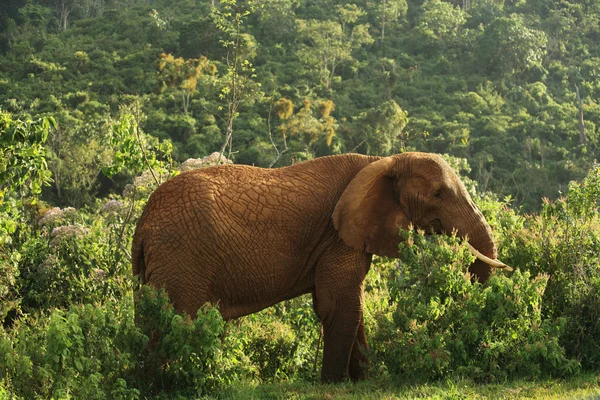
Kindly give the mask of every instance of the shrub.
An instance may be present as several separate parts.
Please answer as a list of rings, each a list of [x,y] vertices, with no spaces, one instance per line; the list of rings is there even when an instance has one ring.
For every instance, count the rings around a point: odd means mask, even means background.
[[[301,344],[297,339],[296,334],[290,326],[278,321],[272,321],[262,318],[256,318],[243,324],[246,338],[245,352],[249,357],[250,361],[256,366],[260,380],[263,381],[268,381],[276,379],[283,379],[293,377],[297,371],[296,358],[296,351]]]
[[[0,328],[0,374],[7,379],[3,384],[12,395],[27,398],[64,398],[68,397],[92,399],[135,398],[169,393],[182,395],[201,394],[220,380],[215,368],[215,361],[220,351],[220,336],[223,330],[223,322],[217,308],[206,307],[199,310],[197,318],[193,320],[188,316],[176,314],[164,291],[144,287],[139,291],[136,303],[136,320],[134,324],[133,296],[126,296],[119,302],[114,301],[72,306],[66,311],[59,309],[18,320],[10,331]]]
[[[529,272],[516,271],[510,278],[501,273],[494,274],[486,284],[472,283],[466,271],[473,258],[456,237],[426,236],[421,233],[404,232],[405,240],[401,245],[401,266],[391,270],[389,284],[391,311],[387,316],[380,315],[380,328],[376,336],[376,349],[391,374],[411,379],[434,379],[457,374],[483,381],[496,381],[511,377],[532,377],[569,374],[577,370],[577,362],[567,358],[559,340],[565,324],[564,319],[554,320],[543,318],[541,312],[542,298],[548,279],[548,275],[539,275],[531,280]]]
[[[244,318],[234,326],[229,334],[235,335],[243,340],[242,350],[258,373],[257,378],[263,382],[282,380],[315,379],[318,374],[314,372],[314,363],[320,325],[312,308],[312,301],[310,296],[302,296],[278,304],[259,313]]]
[[[515,265],[520,265],[536,273],[547,273],[550,277],[543,299],[542,314],[549,318],[564,318],[566,323],[561,342],[570,357],[580,360],[584,368],[593,369],[600,367],[600,345],[597,339],[600,335],[600,265],[599,261],[600,247],[600,218],[598,211],[600,204],[600,167],[596,164],[581,183],[572,182],[566,195],[555,202],[545,201],[540,215],[527,216],[521,229],[514,230],[507,226],[500,227],[506,232],[501,254],[506,261]]]
[[[220,385],[226,385],[239,380],[256,383],[286,380],[296,381],[301,380],[318,381],[320,374],[319,364],[315,370],[315,359],[320,325],[312,307],[312,301],[310,295],[306,295],[279,303],[258,313],[237,319],[228,323],[220,355],[217,360],[215,380]]]
[[[128,384],[125,378],[135,370],[137,361],[134,355],[140,352],[147,340],[133,324],[133,307],[131,299],[125,299],[122,303],[92,304],[73,306],[66,311],[56,309],[46,315],[24,318],[9,332],[0,329],[0,374],[9,378],[7,388],[12,394],[26,398],[44,397],[65,398],[71,396],[75,398],[101,399],[112,398],[137,398],[140,391]]]
[[[178,392],[189,395],[194,392],[198,396],[209,387],[217,377],[213,376],[215,368],[215,359],[220,351],[220,338],[224,328],[224,323],[218,309],[208,305],[198,310],[197,318],[193,320],[189,315],[176,313],[163,289],[157,291],[144,285],[140,290],[136,304],[136,324],[150,339],[148,351],[143,360],[142,373],[140,377],[145,393],[151,394],[163,391]]]
[[[164,292],[145,287],[138,292],[135,324],[131,266],[125,252],[134,227],[134,215],[139,215],[147,194],[143,177],[135,180],[128,196],[136,202],[128,204],[115,200],[94,209],[83,210],[52,208],[42,213],[45,206],[38,203],[36,196],[48,179],[42,146],[52,123],[46,120],[14,122],[6,114],[0,114],[0,153],[8,156],[0,166],[0,199],[0,292],[2,325],[0,331],[0,392],[12,398],[70,398],[111,399],[170,394],[197,395],[226,380],[215,368],[221,354],[220,336],[223,330],[223,322],[217,309],[208,307],[199,310],[196,319],[176,313]],[[114,146],[137,148],[133,118],[126,117],[115,128]],[[117,161],[113,172],[125,169],[134,171],[148,164],[147,160],[123,158]],[[156,160],[155,155],[148,162],[157,168],[160,177],[165,173],[167,164]],[[168,158],[168,146],[163,148]]]
[[[93,222],[84,220],[89,216],[71,209],[62,209],[55,208],[46,212],[38,221],[40,228],[30,234],[20,249],[19,269],[20,273],[16,283],[22,296],[21,305],[24,312],[33,312],[43,309],[47,310],[56,307],[66,309],[72,304],[105,302],[112,299],[118,302],[131,288],[131,279],[125,279],[130,270],[130,265],[118,248],[115,236],[121,227],[109,223],[104,218],[96,217]]]

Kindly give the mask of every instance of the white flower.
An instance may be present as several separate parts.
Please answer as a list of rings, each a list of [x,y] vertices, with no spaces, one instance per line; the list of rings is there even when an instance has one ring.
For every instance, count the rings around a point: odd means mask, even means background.
[[[124,198],[128,198],[132,196],[135,188],[133,184],[127,184],[124,189],[122,195]]]
[[[80,237],[87,233],[89,229],[74,225],[67,225],[63,226],[55,227],[52,231],[50,235],[52,239],[50,242],[50,247],[54,247],[58,244],[65,239],[72,237]]]
[[[181,171],[185,171],[197,169],[202,168],[205,166],[202,161],[201,159],[196,159],[190,158],[184,162],[180,165],[180,169]]]
[[[98,282],[103,282],[107,275],[107,272],[103,270],[98,268],[94,268],[91,272],[92,272],[92,278]]]
[[[68,207],[61,210],[59,207],[55,207],[45,212],[42,216],[37,222],[41,225],[45,225],[53,223],[62,220],[66,217],[70,217],[76,215],[76,209],[72,207]]]
[[[104,204],[100,211],[103,213],[116,214],[117,214],[123,209],[124,205],[124,203],[120,201],[115,200],[111,200]]]
[[[54,254],[49,254],[40,265],[39,267],[41,272],[48,271],[49,271],[56,265],[60,262],[59,258]]]
[[[190,158],[180,165],[180,170],[185,171],[197,169],[222,164],[232,164],[233,162],[222,155],[218,152],[214,152],[214,153],[199,159]]]
[[[62,219],[64,215],[63,211],[58,207],[55,207],[45,212],[38,222],[40,225],[44,225],[55,222]]]
[[[134,185],[137,186],[147,186],[154,183],[155,182],[154,178],[152,174],[149,170],[144,170],[140,176],[134,178]]]
[[[157,181],[162,182],[169,178],[169,173],[158,174],[160,173],[154,171],[154,175],[150,170],[144,170],[141,175],[134,178],[133,180],[133,184],[127,184],[124,189],[122,193],[123,197],[127,198],[132,196],[135,188],[151,188],[155,186]]]

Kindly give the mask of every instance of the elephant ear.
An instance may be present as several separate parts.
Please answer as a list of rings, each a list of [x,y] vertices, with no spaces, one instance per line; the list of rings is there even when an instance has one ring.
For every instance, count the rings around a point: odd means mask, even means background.
[[[396,177],[393,172],[396,161],[393,157],[387,157],[370,164],[361,170],[349,184],[338,201],[333,214],[334,227],[345,244],[356,249],[383,256],[398,257],[398,245],[400,241],[399,227],[408,228],[410,221],[399,205],[394,190],[394,182]]]

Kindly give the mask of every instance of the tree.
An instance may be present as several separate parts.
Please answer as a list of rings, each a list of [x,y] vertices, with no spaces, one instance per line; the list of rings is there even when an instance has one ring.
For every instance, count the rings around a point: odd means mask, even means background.
[[[51,179],[46,162],[44,145],[55,124],[53,117],[34,120],[26,119],[22,120],[14,119],[10,114],[0,111],[0,319],[6,328],[8,312],[17,313],[21,299],[19,286],[16,282],[21,272],[18,265],[21,255],[20,251],[33,226],[33,221],[37,216],[33,210],[43,186],[48,185]]]
[[[285,99],[281,99],[276,103],[276,112],[279,118],[285,121],[277,128],[283,137],[300,138],[306,153],[311,153],[313,145],[323,137],[328,147],[330,146],[338,126],[335,118],[331,114],[335,107],[334,103],[330,100],[322,100],[318,101],[318,110],[313,110],[313,104],[309,99],[305,99],[302,106],[294,115],[290,115],[294,108],[290,100]]]
[[[329,90],[337,67],[342,62],[353,60],[352,51],[366,44],[370,44],[374,41],[368,31],[369,24],[353,24],[365,13],[355,5],[339,6],[337,10],[340,18],[340,22],[328,20],[324,21],[316,20],[299,20],[299,34],[303,41],[298,52],[299,58],[306,64],[316,69],[320,76],[322,84]]]
[[[57,120],[57,124],[48,138],[47,151],[48,168],[52,173],[53,183],[58,202],[77,207],[91,203],[99,185],[98,176],[103,167],[108,164],[112,154],[105,144],[107,126],[104,122],[108,115],[97,116],[99,120],[84,121],[75,117],[66,110],[59,110],[54,114]]]
[[[383,45],[386,34],[386,28],[406,15],[408,8],[407,0],[379,0],[378,2],[368,3],[367,4],[369,12],[370,20],[374,22],[375,26],[379,26],[380,34],[380,45]]]
[[[364,112],[357,118],[355,126],[356,131],[360,132],[359,138],[363,138],[367,154],[385,156],[405,151],[408,140],[408,133],[403,130],[408,122],[407,112],[400,107],[394,100],[389,100],[377,107]]]
[[[262,0],[262,6],[257,10],[258,18],[258,23],[257,27],[259,32],[256,37],[260,39],[261,44],[268,47],[294,40],[294,36],[296,32],[296,17],[293,9],[297,6],[296,0]]]
[[[466,19],[464,12],[458,6],[454,6],[447,2],[439,0],[426,0],[422,6],[422,13],[416,28],[427,36],[437,39],[443,39],[449,36],[456,35],[465,23]]]
[[[49,133],[57,126],[53,118],[43,118],[36,120],[14,120],[11,115],[5,112],[0,112],[0,210],[11,206],[4,202],[8,196],[20,201],[26,198],[39,195],[43,186],[48,185],[51,181],[50,173],[48,169],[45,157],[45,145]]]
[[[545,52],[547,38],[544,32],[528,28],[520,15],[514,14],[509,17],[498,17],[486,29],[480,40],[480,53],[489,70],[496,73],[509,75],[518,74],[536,65],[540,65]]]
[[[82,18],[87,18],[100,17],[103,15],[106,4],[106,0],[79,0],[77,7]]]
[[[186,115],[188,112],[191,100],[197,88],[198,80],[202,78],[208,71],[212,77],[216,72],[216,66],[203,56],[199,58],[193,58],[185,60],[182,57],[174,58],[172,54],[161,53],[158,66],[159,72],[159,82],[163,88],[175,88],[181,92],[183,110]]]
[[[255,70],[251,62],[256,53],[257,43],[252,35],[242,32],[242,26],[245,20],[255,8],[256,4],[252,2],[238,4],[236,0],[222,0],[218,7],[212,8],[212,16],[214,24],[226,36],[220,43],[228,50],[225,62],[227,69],[220,79],[221,87],[220,97],[225,100],[227,113],[226,118],[226,137],[221,150],[221,156],[229,147],[229,154],[227,158],[231,157],[233,134],[233,123],[242,102],[261,95],[260,85],[253,82]]]
[[[58,31],[63,32],[67,30],[68,26],[69,18],[71,14],[74,10],[77,4],[75,0],[50,0],[50,4],[55,10],[57,15],[58,21]]]

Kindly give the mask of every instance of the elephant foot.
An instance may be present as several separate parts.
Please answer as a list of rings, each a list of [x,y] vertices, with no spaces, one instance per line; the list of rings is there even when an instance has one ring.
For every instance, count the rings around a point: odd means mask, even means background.
[[[356,338],[353,344],[352,351],[349,363],[349,376],[352,381],[356,381],[366,379],[368,375],[368,369],[370,365],[370,361],[365,352],[368,351],[368,344],[364,327],[364,318],[361,316],[359,327],[357,333]]]
[[[349,376],[351,380],[355,382],[361,380],[367,379],[367,370],[366,366],[368,366],[368,361],[360,359],[360,360],[353,357],[350,362],[349,369]]]
[[[326,373],[323,369],[321,378],[321,382],[325,384],[334,384],[341,383],[348,380],[348,375],[343,373]]]

